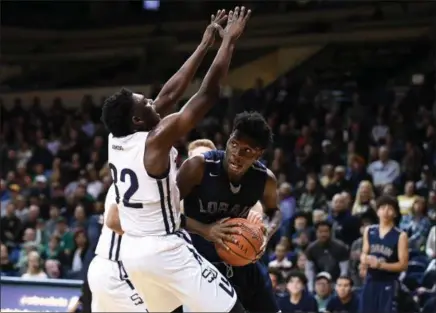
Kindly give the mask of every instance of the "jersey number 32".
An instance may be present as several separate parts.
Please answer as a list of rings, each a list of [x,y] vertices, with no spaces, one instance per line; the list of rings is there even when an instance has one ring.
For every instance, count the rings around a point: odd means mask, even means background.
[[[116,199],[117,205],[120,201],[120,197],[121,197],[123,205],[126,207],[138,209],[142,208],[142,203],[134,203],[130,202],[130,198],[138,191],[139,187],[138,179],[134,171],[128,168],[123,168],[120,172],[118,177],[118,169],[111,163],[109,163],[109,167],[111,171],[114,187],[115,185]],[[124,195],[120,195],[118,187],[119,181],[125,184],[129,182],[129,186],[125,191]],[[128,176],[128,181],[127,179]]]

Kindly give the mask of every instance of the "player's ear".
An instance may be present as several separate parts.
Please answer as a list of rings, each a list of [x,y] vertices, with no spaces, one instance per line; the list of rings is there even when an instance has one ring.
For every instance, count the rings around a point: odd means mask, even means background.
[[[144,124],[144,121],[140,118],[136,116],[133,116],[132,119],[132,123],[135,125],[140,125]]]

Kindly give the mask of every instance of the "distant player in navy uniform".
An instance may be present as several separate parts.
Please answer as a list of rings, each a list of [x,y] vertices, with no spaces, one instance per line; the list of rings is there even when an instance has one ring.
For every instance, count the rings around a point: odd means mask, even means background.
[[[186,228],[194,233],[192,240],[194,245],[200,254],[213,263],[226,275],[235,288],[244,307],[251,312],[279,312],[267,269],[258,262],[241,267],[232,267],[223,263],[217,254],[214,245],[211,241],[224,245],[224,241],[232,241],[232,228],[222,228],[218,222],[223,219],[239,217],[247,218],[252,207],[260,200],[263,206],[263,212],[267,218],[264,226],[265,236],[262,251],[258,257],[263,254],[267,242],[280,226],[281,220],[281,214],[277,202],[277,183],[274,174],[258,161],[272,140],[272,132],[266,121],[258,112],[244,112],[237,115],[234,121],[234,127],[226,146],[226,151],[213,150],[190,158],[183,163],[178,173],[177,182],[180,192],[180,197],[184,202],[184,210],[186,217]],[[227,233],[222,231],[226,229],[231,231]]]
[[[364,233],[363,240],[363,245],[361,257],[361,263],[366,271],[366,278],[362,290],[359,308],[359,313],[370,313],[374,312],[385,313],[394,313],[398,312],[397,303],[397,296],[399,289],[399,274],[408,268],[408,239],[406,234],[396,227],[396,225],[400,217],[400,213],[398,201],[391,196],[383,195],[377,201],[377,214],[379,218],[379,224],[368,226]]]

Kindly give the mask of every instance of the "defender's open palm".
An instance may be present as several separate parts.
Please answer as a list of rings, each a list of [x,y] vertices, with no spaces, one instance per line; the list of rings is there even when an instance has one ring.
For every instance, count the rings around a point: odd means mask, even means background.
[[[220,34],[223,30],[222,26],[225,22],[227,18],[227,15],[225,14],[225,10],[218,10],[216,15],[211,15],[211,22],[207,27],[203,36],[202,42],[209,47],[213,45],[215,39],[215,35],[218,31]]]
[[[235,7],[234,11],[230,11],[228,15],[227,21],[227,25],[222,34],[222,38],[227,38],[233,41],[237,40],[243,32],[245,28],[246,24],[249,19],[251,15],[251,10],[247,10],[243,5],[241,8]]]

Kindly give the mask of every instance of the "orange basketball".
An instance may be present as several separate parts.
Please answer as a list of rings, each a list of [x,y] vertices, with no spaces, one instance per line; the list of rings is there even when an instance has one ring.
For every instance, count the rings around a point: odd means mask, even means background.
[[[225,243],[229,250],[226,250],[219,245],[215,245],[218,254],[223,261],[232,266],[243,266],[253,262],[259,253],[263,243],[263,233],[260,226],[253,224],[242,218],[235,218],[224,221],[224,223],[240,223],[241,235],[232,235],[238,241],[237,244],[226,241]]]

